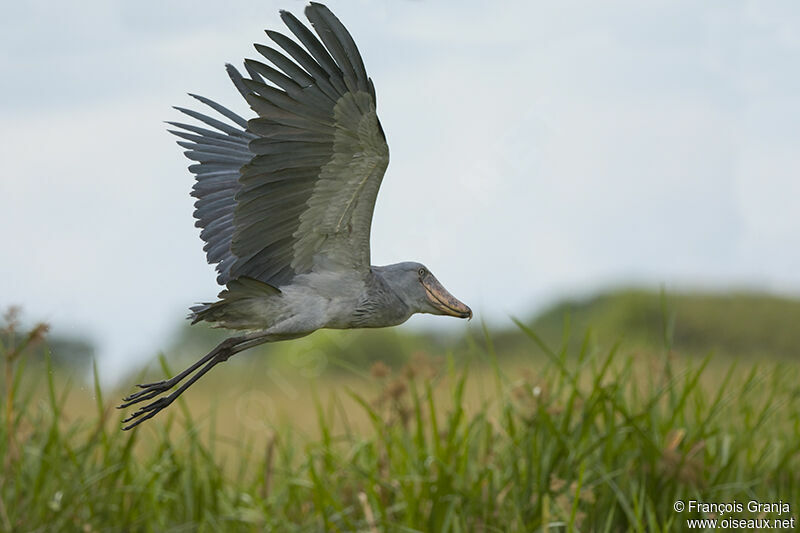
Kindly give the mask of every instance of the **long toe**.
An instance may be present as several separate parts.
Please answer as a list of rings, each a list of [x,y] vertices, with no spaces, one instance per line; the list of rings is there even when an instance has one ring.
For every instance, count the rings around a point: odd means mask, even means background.
[[[142,407],[121,422],[124,424],[130,422],[132,423],[122,428],[124,430],[129,430],[146,420],[150,419],[162,410],[171,404],[177,396],[170,396],[162,397]]]
[[[130,416],[123,420],[123,424],[140,417],[145,414],[152,411],[158,412],[169,404],[169,397],[162,397],[149,404],[143,406],[133,413]]]
[[[123,398],[124,403],[120,404],[117,408],[122,409],[141,402],[146,401],[155,397],[161,394],[166,391],[157,389],[155,390],[141,391],[141,393],[134,394],[127,397]]]
[[[136,386],[143,389],[148,389],[154,387],[158,387],[163,386],[171,382],[173,380],[171,379],[166,379],[168,380],[164,380],[156,382],[141,384],[137,384]]]
[[[123,398],[123,404],[118,407],[121,408],[143,401],[150,399],[162,393],[167,391],[175,385],[171,380],[164,381],[152,384],[149,387],[131,394]]]
[[[129,430],[133,428],[156,415],[160,410],[156,410],[151,412],[150,412],[145,416],[143,416],[137,419],[132,423],[128,425],[123,427],[122,430],[125,431]],[[123,420],[123,423],[127,423],[133,419],[133,415],[127,419]],[[144,414],[143,412],[139,414]]]

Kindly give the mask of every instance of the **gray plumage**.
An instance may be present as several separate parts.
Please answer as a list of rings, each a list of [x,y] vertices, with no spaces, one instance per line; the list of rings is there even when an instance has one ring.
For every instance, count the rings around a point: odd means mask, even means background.
[[[196,199],[194,213],[209,263],[216,265],[218,283],[225,286],[216,302],[193,306],[190,319],[248,333],[229,338],[187,370],[168,380],[139,386],[143,389],[125,398],[121,408],[155,398],[126,419],[128,429],[155,415],[212,367],[239,352],[261,343],[300,337],[322,328],[384,327],[400,324],[417,312],[471,317],[471,310],[448,293],[422,264],[409,262],[381,267],[370,266],[370,227],[377,194],[390,158],[385,134],[377,116],[375,90],[353,39],[338,19],[322,4],[312,3],[304,10],[316,35],[291,14],[282,10],[280,16],[295,39],[269,29],[266,34],[276,46],[254,45],[265,61],[245,59],[246,77],[231,65],[225,66],[233,84],[257,116],[248,120],[205,97],[190,95],[212,110],[211,116],[184,108],[175,108],[203,125],[169,122],[197,180],[191,193]],[[190,378],[173,393],[157,398],[186,378]]]

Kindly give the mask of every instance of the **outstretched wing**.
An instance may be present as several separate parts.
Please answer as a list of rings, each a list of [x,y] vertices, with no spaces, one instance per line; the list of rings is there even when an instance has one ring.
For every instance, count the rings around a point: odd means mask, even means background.
[[[167,122],[176,128],[168,130],[182,139],[177,143],[186,149],[185,156],[195,162],[188,169],[197,177],[191,195],[196,198],[194,216],[197,220],[195,225],[202,228],[200,236],[206,243],[204,247],[209,263],[217,265],[218,283],[225,285],[230,278],[231,269],[236,259],[231,250],[231,242],[234,232],[234,212],[236,204],[235,196],[240,188],[240,169],[254,158],[248,144],[257,137],[246,131],[247,120],[201,96],[191,95],[195,98],[214,109],[238,126],[233,126],[219,120],[185,108],[176,108],[183,113],[204,123],[214,129],[176,122]],[[228,64],[228,71],[234,81],[241,80],[241,76]],[[244,97],[248,93],[243,84],[237,84]]]
[[[188,158],[199,162],[189,168],[198,178],[193,193],[198,199],[195,212],[210,262],[217,263],[221,285],[244,275],[278,287],[312,269],[346,268],[367,271],[370,263],[369,241],[371,221],[377,193],[389,159],[385,137],[376,114],[375,91],[353,39],[337,18],[324,5],[313,3],[304,10],[317,36],[287,11],[280,16],[299,43],[278,32],[266,31],[278,48],[256,44],[256,48],[269,63],[246,59],[247,78],[229,66],[229,75],[258,117],[247,121],[208,99],[199,99],[240,127],[188,110],[181,110],[215,129],[178,124]]]

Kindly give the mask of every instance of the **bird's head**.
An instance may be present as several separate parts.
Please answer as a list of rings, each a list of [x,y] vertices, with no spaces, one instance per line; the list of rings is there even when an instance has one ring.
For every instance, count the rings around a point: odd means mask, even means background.
[[[383,276],[393,289],[414,312],[453,316],[461,318],[472,318],[472,312],[469,307],[457,299],[445,289],[431,272],[423,264],[412,262],[405,262],[381,268]]]

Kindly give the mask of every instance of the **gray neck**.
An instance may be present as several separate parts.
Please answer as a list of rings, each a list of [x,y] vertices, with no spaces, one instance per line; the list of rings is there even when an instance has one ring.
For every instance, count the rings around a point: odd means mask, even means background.
[[[406,321],[413,313],[410,307],[404,300],[392,287],[391,276],[387,274],[382,267],[373,267],[367,282],[366,296],[362,299],[354,313],[356,321],[360,327],[385,327],[400,324]]]

